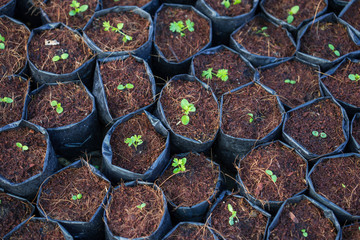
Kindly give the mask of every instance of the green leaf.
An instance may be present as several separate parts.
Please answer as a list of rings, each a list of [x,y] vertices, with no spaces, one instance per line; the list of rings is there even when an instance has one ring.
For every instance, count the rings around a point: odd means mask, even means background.
[[[170,24],[170,31],[175,32],[181,33],[183,28],[184,28],[184,25],[182,21],[175,22],[174,20],[174,22]]]
[[[190,104],[188,110],[190,112],[195,112],[196,110],[195,106],[192,104]]]
[[[219,69],[216,75],[216,77],[220,78],[222,81],[227,81],[228,79],[228,70],[226,69]]]
[[[212,79],[212,72],[213,68],[210,68],[202,72],[202,77],[205,77],[207,79]]]
[[[57,101],[53,100],[52,102],[51,100],[51,105],[52,107],[57,106]]]
[[[188,125],[189,121],[190,120],[188,115],[183,115],[181,119],[181,121],[183,124],[184,125]]]
[[[104,20],[103,25],[105,31],[109,31],[111,27],[110,23],[108,22],[110,21],[105,21]]]
[[[328,44],[328,46],[333,52],[335,49],[335,48],[332,44]]]
[[[0,41],[4,42],[5,40],[5,39],[0,33]]]
[[[172,165],[173,167],[177,167],[179,165],[179,161],[178,158],[174,158],[173,161]]]
[[[188,108],[189,104],[188,100],[186,99],[182,99],[181,104],[182,109]]]
[[[243,1],[239,0],[234,0],[233,5],[236,5],[241,3]]]
[[[290,79],[287,79],[283,82],[288,83],[292,82],[291,81]]]
[[[22,148],[22,144],[18,142],[16,144],[17,147]]]
[[[320,134],[321,139],[322,138],[326,138],[327,136],[327,134],[323,132],[321,133]]]
[[[5,49],[5,44],[4,43],[0,43],[0,49],[3,49],[1,50]]]
[[[346,188],[346,185],[345,184],[341,184],[343,188]]]
[[[180,158],[181,165],[185,165],[187,161],[187,159],[186,158],[182,158],[181,160]]]
[[[13,101],[13,99],[8,97],[4,97],[3,99],[2,97],[2,102],[8,103],[12,103]]]
[[[60,106],[59,105],[56,109],[56,111],[59,115],[60,114],[63,112],[63,108]]]
[[[80,193],[76,195],[76,197],[79,201],[82,197],[82,193],[81,195]]]
[[[232,205],[230,204],[228,204],[228,210],[232,213],[234,211]]]
[[[124,90],[126,87],[123,85],[121,84],[117,86],[117,89],[120,90]]]
[[[88,5],[82,5],[79,9],[80,12],[84,12],[88,9]]]
[[[288,15],[287,19],[287,23],[291,24],[293,22],[294,18],[292,15]]]
[[[73,0],[71,4],[70,3],[70,7],[77,8],[80,6],[80,2],[79,4],[76,0]]]
[[[127,83],[126,86],[127,89],[133,89],[134,87],[134,85],[129,83]]]
[[[76,195],[72,195],[72,200],[75,200],[73,201],[77,200],[77,196]]]
[[[293,6],[290,10],[289,14],[294,15],[292,14],[296,14],[299,10],[299,6],[295,5],[297,6]]]
[[[173,171],[174,174],[176,174],[180,172],[180,168],[175,168]]]
[[[187,19],[186,22],[185,21],[187,27],[190,32],[193,32],[194,30],[194,22],[193,22],[189,19]]]
[[[60,56],[56,55],[52,58],[53,63],[54,62],[56,62],[60,60]]]
[[[63,53],[62,55],[61,53],[61,57],[60,55],[61,59],[63,59],[64,60],[68,58],[69,56],[69,54],[67,53]]]
[[[117,25],[117,29],[120,30],[122,30],[124,26],[124,23],[118,23]]]
[[[291,80],[290,83],[291,84],[293,85],[297,83],[296,82],[295,80]]]
[[[271,170],[267,170],[265,171],[266,173],[267,174],[271,176],[273,175],[273,172]]]
[[[355,75],[353,74],[349,74],[348,78],[353,81],[357,80],[356,79]]]
[[[277,176],[275,175],[271,175],[272,180],[275,184],[277,180]]]
[[[76,15],[76,11],[75,10],[71,10],[70,12],[69,10],[69,15],[71,16],[75,16]]]
[[[320,136],[319,135],[319,132],[317,131],[312,131],[312,135],[316,137]]]
[[[230,1],[228,0],[224,0],[220,3],[223,5],[227,8],[231,7],[230,6]]]
[[[336,51],[335,49],[334,54],[339,57],[340,55],[340,53],[337,49]]]

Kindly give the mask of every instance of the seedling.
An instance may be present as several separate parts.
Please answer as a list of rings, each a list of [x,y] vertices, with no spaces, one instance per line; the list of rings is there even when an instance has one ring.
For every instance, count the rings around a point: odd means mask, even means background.
[[[22,150],[23,151],[27,151],[29,149],[28,146],[24,145],[22,145],[19,141],[18,143],[17,141],[16,146]]]
[[[5,98],[0,98],[0,102],[11,103],[13,102],[13,99],[8,97],[3,97]]]
[[[254,120],[254,115],[251,113],[246,114],[249,116],[250,116],[249,123],[252,123]]]
[[[312,135],[316,137],[319,137],[320,135],[320,138],[324,138],[323,139],[327,137],[327,134],[323,132],[319,133],[318,131],[312,131]]]
[[[202,77],[205,77],[207,79],[212,79],[212,77],[213,75],[225,82],[226,81],[228,80],[228,69],[219,69],[216,74],[212,72],[213,68],[208,68],[208,69],[202,72]]]
[[[266,37],[270,37],[270,35],[265,32],[268,28],[266,27],[262,27],[262,28],[257,30],[256,33],[257,34],[258,34],[262,35]]]
[[[231,4],[230,1],[231,0],[224,0],[220,3],[226,7],[224,8],[229,8]],[[239,4],[243,1],[239,0],[234,0],[233,3],[233,5]]]
[[[51,101],[51,105],[52,107],[56,107],[56,111],[59,115],[60,114],[63,112],[63,108],[62,107],[60,102],[59,104],[56,100],[52,100],[54,101]]]
[[[107,31],[111,30],[112,32],[116,32],[122,34],[124,36],[122,40],[125,44],[127,41],[131,41],[133,38],[130,36],[124,33],[122,30],[124,26],[124,23],[118,23],[116,27],[111,26],[109,21],[104,21],[103,24],[104,30]]]
[[[231,204],[228,204],[228,209],[231,214],[232,214],[229,218],[229,223],[231,226],[235,224],[233,223],[237,223],[239,220],[237,216],[236,217],[237,212],[235,211],[234,210]],[[234,219],[234,218],[236,218],[235,222]]]
[[[140,135],[134,135],[129,138],[127,138],[123,141],[127,144],[128,144],[128,145],[130,148],[132,144],[135,148],[135,150],[137,150],[137,146],[142,144],[144,142],[141,140],[142,136]]]
[[[0,49],[3,49],[1,50],[5,49],[5,43],[4,45],[5,39],[0,33]]]
[[[70,16],[74,16],[78,13],[80,13],[84,12],[88,9],[88,5],[81,5],[80,7],[80,3],[75,0],[73,0],[71,4],[70,3],[70,7],[75,8],[72,10],[70,10],[69,14]]]
[[[299,6],[295,5],[297,6],[293,6],[288,13],[289,14],[287,18],[287,23],[291,24],[293,22],[294,18],[294,17],[293,15],[297,13],[299,10]]]
[[[346,188],[346,185],[345,184],[341,184],[342,187],[345,188]]]
[[[288,79],[284,80],[285,83],[294,85],[295,83],[296,85],[296,80],[293,80]]]
[[[180,33],[180,34],[182,37],[185,36],[185,33],[182,32],[187,29],[188,29],[189,32],[193,32],[194,30],[194,22],[193,22],[189,19],[188,18],[185,22],[186,26],[184,25],[183,21],[177,21],[179,22],[173,21],[175,22],[170,23],[170,31]]]
[[[183,125],[187,125],[188,124],[190,120],[189,116],[188,116],[190,112],[195,112],[196,110],[195,106],[194,105],[194,104],[189,103],[188,100],[184,99],[182,99],[181,104],[181,106],[183,110],[184,114],[181,119],[181,123],[182,121]]]
[[[134,85],[129,83],[128,83],[124,85],[121,84],[117,86],[118,91],[119,90],[132,89],[134,88]]]
[[[276,183],[277,179],[277,176],[275,174],[274,175],[272,171],[268,169],[269,170],[264,171],[267,172],[265,173],[269,175],[274,183]]]
[[[358,74],[349,74],[348,78],[352,81],[356,81],[356,82],[360,80],[360,75]]]
[[[302,234],[305,238],[308,237],[308,232],[307,234],[306,229],[301,229]]]
[[[340,56],[340,52],[339,51],[335,49],[334,45],[330,44],[328,44],[329,49],[332,51],[333,51],[333,52],[338,58]]]
[[[68,53],[64,53],[60,55],[61,56],[55,55],[52,59],[52,61],[55,62],[59,61],[60,59],[64,60],[68,58],[69,56],[69,54]]]
[[[176,168],[173,171],[174,174],[176,174],[180,172],[185,172],[186,170],[185,165],[187,160],[185,157],[181,159],[175,158],[173,160],[172,166]]]
[[[72,200],[74,200],[74,201],[82,199],[82,194],[78,193],[80,194],[74,195],[72,195]]]
[[[135,206],[141,210],[146,206],[146,203],[140,203],[142,204]]]

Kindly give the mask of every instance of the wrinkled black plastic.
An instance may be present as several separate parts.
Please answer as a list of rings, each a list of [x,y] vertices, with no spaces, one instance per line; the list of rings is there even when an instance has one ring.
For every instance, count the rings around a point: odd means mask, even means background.
[[[329,209],[311,198],[305,195],[299,195],[301,196],[297,196],[290,198],[283,203],[280,208],[278,212],[272,221],[269,227],[268,228],[267,235],[267,239],[269,239],[272,230],[275,229],[278,224],[283,208],[284,209],[285,205],[289,204],[298,203],[303,200],[306,199],[308,200],[323,212],[324,216],[330,220],[333,224],[337,231],[337,233],[336,240],[340,240],[341,233],[341,229],[340,225],[333,212]],[[310,224],[312,223],[307,223]]]
[[[140,8],[147,12],[151,14],[151,15],[155,13],[155,12],[159,6],[159,0],[151,0],[151,1],[147,3],[141,7]],[[107,9],[103,7],[103,4],[104,0],[102,0],[101,5],[101,9]],[[121,3],[117,3],[120,5],[121,5]],[[106,0],[109,1],[113,1],[111,0]]]
[[[355,121],[360,121],[360,113],[356,113],[358,114],[355,114],[351,122],[350,129],[350,135],[349,146],[352,152],[360,153],[360,142],[359,142],[354,138],[353,133],[353,128]]]
[[[36,205],[41,217],[44,217],[48,219],[53,220],[60,223],[75,239],[80,239],[84,240],[89,239],[102,239],[104,232],[104,227],[102,218],[105,206],[109,197],[109,194],[111,185],[110,183],[101,172],[91,165],[81,159],[62,169],[58,171],[44,181],[41,186],[38,193]],[[101,205],[97,209],[95,213],[92,217],[89,222],[74,221],[70,221],[55,219],[53,219],[46,214],[41,206],[39,206],[43,186],[45,186],[50,180],[53,177],[57,174],[69,168],[80,168],[84,166],[89,167],[93,174],[108,182],[108,190],[106,195],[103,200]]]
[[[16,1],[17,0],[10,0],[9,2],[4,5],[0,7],[0,15],[6,15],[10,17],[13,17],[15,13]]]
[[[169,131],[171,135],[171,145],[174,150],[180,150],[180,152],[191,152],[189,151],[198,152],[203,152],[209,150],[215,140],[217,132],[213,139],[203,142],[185,137],[174,132],[168,122],[166,118],[164,110],[161,103],[162,92],[161,91],[157,105],[156,114]],[[215,96],[210,87],[193,76],[185,74],[177,75],[170,79],[163,89],[172,81],[197,81],[206,89],[211,92],[215,101],[217,101]]]
[[[32,200],[36,195],[39,188],[42,182],[49,176],[55,172],[58,168],[58,162],[51,142],[47,131],[43,128],[27,121],[22,120],[7,125],[1,128],[0,129],[1,132],[13,129],[20,127],[26,127],[34,130],[34,131],[42,133],[45,137],[47,146],[46,147],[46,153],[42,172],[35,175],[20,183],[13,183],[6,179],[2,176],[0,176],[0,187],[4,189],[5,191],[21,197],[27,198],[28,200]]]
[[[129,54],[148,60],[150,56],[153,36],[154,31],[153,22],[150,14],[143,10],[137,7],[133,6],[118,6],[102,10],[95,13],[88,22],[83,29],[83,37],[86,42],[92,50],[96,52],[98,59],[103,58],[119,56],[125,55],[129,55]],[[99,47],[86,35],[86,31],[90,26],[93,21],[98,18],[109,13],[119,13],[121,12],[131,12],[136,14],[149,21],[149,33],[147,42],[138,48],[134,50],[128,51],[118,51],[112,52],[104,51]]]
[[[132,187],[138,185],[145,185],[152,186],[155,190],[159,190],[162,192],[162,196],[164,204],[163,209],[164,207],[164,213],[162,217],[161,221],[156,231],[154,232],[149,236],[142,238],[136,238],[132,240],[155,240],[162,239],[161,237],[163,236],[171,229],[172,225],[166,199],[163,193],[159,187],[151,183],[139,181],[133,181],[131,182],[127,183],[126,182],[125,187]],[[104,213],[103,217],[105,224],[105,239],[108,240],[130,240],[129,238],[125,238],[120,236],[115,236],[111,231],[109,228],[107,219],[106,212],[111,202],[111,197],[110,197]],[[114,191],[121,187],[121,185],[114,189]]]
[[[327,156],[337,154],[343,151],[348,141],[349,137],[349,121],[348,117],[344,108],[342,108],[340,104],[336,102],[333,98],[329,97],[323,97],[321,98],[315,99],[299,106],[295,108],[294,108],[286,113],[284,123],[282,129],[282,136],[285,142],[296,149],[303,156],[310,162],[315,162],[318,158]],[[341,144],[332,152],[323,155],[319,155],[311,152],[304,147],[299,143],[293,139],[290,135],[285,132],[286,121],[289,119],[290,113],[297,110],[301,108],[305,108],[319,101],[321,101],[325,99],[331,99],[334,103],[340,107],[343,117],[342,123],[342,127],[345,139],[345,141]],[[311,129],[308,130],[311,131]]]
[[[180,222],[169,232],[166,235],[163,239],[164,240],[165,240],[172,237],[172,235],[176,230],[176,229],[182,225],[191,225],[200,226],[202,228],[206,228],[206,231],[205,229],[201,231],[211,232],[210,233],[213,238],[212,239],[212,240],[217,240],[219,239],[213,231],[209,226],[202,223],[196,222]],[[211,239],[207,239],[207,240],[211,240]],[[205,232],[204,234],[206,234]]]
[[[360,29],[356,29],[355,27],[348,23],[344,20],[342,18],[344,14],[348,11],[357,0],[351,0],[353,1],[349,2],[341,12],[339,15],[339,21],[344,24],[348,25],[348,28],[353,32],[355,36],[355,40],[353,41],[357,42],[358,45],[360,45]]]
[[[161,173],[169,161],[170,157],[170,137],[168,132],[159,120],[145,110],[136,114],[141,114],[143,111],[147,116],[152,125],[158,133],[167,138],[165,148],[162,152],[144,174],[136,173],[112,164],[112,159],[113,153],[111,145],[111,136],[117,127],[121,127],[121,124],[125,122],[134,116],[135,116],[135,113],[130,114],[120,118],[110,129],[107,133],[104,139],[102,144],[103,164],[104,173],[112,182],[117,183],[122,180],[127,181],[140,180],[153,182]]]
[[[88,89],[84,86],[92,102],[92,110],[90,114],[81,121],[64,126],[60,127],[46,129],[48,132],[54,148],[57,153],[62,155],[66,157],[77,157],[79,156],[88,149],[94,150],[99,149],[101,144],[99,122],[97,116],[97,111],[95,105],[95,99]],[[37,89],[33,91],[27,96],[25,104],[25,119],[28,119],[28,111],[27,113],[29,103],[32,101],[32,97],[40,92],[45,86],[50,85],[57,85],[57,83],[49,83],[41,86]],[[80,80],[76,81],[68,82],[64,82],[61,84],[82,84]]]
[[[93,88],[93,93],[95,97],[100,119],[106,125],[112,124],[119,119],[128,115],[122,116],[115,118],[112,117],[109,110],[108,105],[106,94],[104,87],[100,68],[100,64],[119,60],[123,61],[129,57],[129,55],[123,55],[125,56],[111,57],[97,61],[96,64],[94,79]],[[142,62],[145,66],[147,75],[151,85],[151,89],[153,97],[153,102],[149,105],[134,111],[135,114],[143,110],[146,110],[153,105],[156,99],[156,85],[155,80],[150,67],[147,62],[140,58],[134,57],[138,62]]]
[[[41,70],[40,70],[30,61],[29,56],[29,49],[27,55],[27,60],[29,64],[31,74],[33,78],[36,82],[41,84],[48,83],[64,82],[81,79],[87,86],[92,86],[91,79],[92,81],[93,72],[95,64],[95,57],[93,57],[87,61],[77,69],[70,73],[61,74],[57,74]],[[78,35],[82,39],[84,40],[79,33],[70,28],[62,23],[50,23],[32,30],[30,37],[27,44],[28,50],[31,41],[35,34],[38,34],[44,31],[57,28],[66,28],[74,34]]]

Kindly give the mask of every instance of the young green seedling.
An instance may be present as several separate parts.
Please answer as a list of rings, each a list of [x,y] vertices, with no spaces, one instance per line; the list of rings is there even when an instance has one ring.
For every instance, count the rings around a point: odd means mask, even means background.
[[[185,36],[185,33],[182,32],[187,29],[188,29],[189,32],[193,32],[194,30],[194,22],[193,22],[189,19],[188,18],[185,22],[186,26],[184,25],[183,21],[174,22],[170,23],[170,31],[180,33],[180,34],[182,37]]]
[[[127,138],[123,141],[127,144],[128,144],[128,145],[130,148],[132,144],[135,148],[135,150],[137,150],[137,146],[142,144],[144,142],[141,140],[142,136],[140,135],[134,135],[129,138]]]
[[[308,232],[307,234],[306,229],[301,229],[302,234],[305,238],[308,237]]]
[[[285,83],[294,85],[295,83],[296,85],[296,81],[294,80],[287,79],[283,81],[285,82]]]
[[[184,156],[184,158],[178,159],[179,158],[174,158],[173,161],[172,166],[176,168],[173,171],[174,174],[176,174],[180,172],[185,172],[186,170],[185,165],[187,160]]]
[[[342,187],[345,188],[346,188],[346,185],[345,184],[341,184]]]
[[[63,112],[63,109],[60,102],[59,104],[57,101],[53,100],[52,102],[51,100],[51,105],[52,107],[56,107],[56,111],[59,115],[60,114]]]
[[[74,195],[72,195],[72,200],[77,201],[75,200],[80,200],[82,198],[82,194],[78,193],[80,194]]]
[[[22,150],[23,151],[27,151],[29,149],[28,146],[24,145],[22,145],[19,141],[18,143],[17,141],[16,146]]]
[[[68,53],[64,53],[60,55],[61,56],[55,55],[52,59],[52,61],[55,62],[59,61],[60,59],[65,60],[69,57],[69,54]]]
[[[134,85],[129,83],[128,83],[124,85],[121,84],[117,86],[118,91],[119,90],[132,89],[134,88]]]
[[[234,210],[231,204],[228,204],[228,209],[231,214],[232,214],[229,218],[229,223],[231,226],[235,224],[233,223],[237,223],[239,220],[237,216],[236,217],[237,212],[235,211]],[[236,218],[235,222],[234,219],[234,218]]]
[[[252,123],[254,120],[254,115],[251,113],[247,113],[248,116],[250,116],[249,123]]]
[[[271,170],[267,170],[265,171],[267,175],[268,174],[271,178],[274,183],[276,183],[277,179],[277,176],[274,174],[273,173]]]
[[[135,206],[139,209],[142,210],[146,205],[146,203],[140,203],[142,204]]]
[[[356,81],[356,82],[360,80],[360,75],[358,74],[349,74],[348,78],[352,81]]]
[[[324,138],[323,139],[327,137],[327,134],[323,132],[322,131],[319,135],[319,132],[317,131],[312,131],[312,135],[316,137],[319,137],[320,136],[320,138]]]
[[[266,37],[270,37],[270,35],[265,32],[268,28],[266,27],[262,27],[262,28],[257,30],[255,33],[255,34],[259,34],[265,36]]]
[[[3,97],[5,98],[0,98],[0,102],[11,103],[13,102],[13,99],[8,97]]]
[[[228,69],[219,69],[216,74],[212,72],[213,68],[208,68],[208,69],[202,72],[202,77],[205,77],[207,79],[212,79],[212,77],[213,75],[225,82],[226,81],[228,80]]]
[[[338,58],[340,56],[340,52],[339,51],[335,49],[334,45],[330,44],[328,44],[329,49],[332,51],[333,51],[333,52]]]
[[[231,4],[230,1],[231,0],[224,0],[220,3],[226,7],[224,8],[229,8]],[[239,4],[243,1],[239,0],[234,0],[233,3],[233,5]]]
[[[299,6],[295,5],[297,6],[293,6],[288,13],[287,22],[287,23],[291,24],[293,22],[294,18],[294,16],[293,15],[297,13],[299,10]]]
[[[70,10],[69,14],[70,16],[74,16],[78,13],[80,13],[84,12],[88,9],[88,5],[81,5],[80,7],[80,3],[75,0],[73,0],[71,4],[70,3],[70,7],[75,8],[72,10]]]
[[[0,49],[3,49],[1,50],[5,49],[5,45],[4,41],[5,43],[5,39],[0,33]]]
[[[108,21],[104,21],[103,24],[104,30],[107,31],[111,30],[112,32],[116,32],[122,34],[124,36],[122,40],[125,44],[127,41],[131,41],[133,38],[130,36],[124,33],[122,30],[124,26],[124,23],[118,23],[116,27],[111,26],[110,22]]]
[[[190,112],[195,112],[196,110],[195,106],[193,105],[195,104],[190,104],[187,99],[182,99],[181,104],[181,108],[183,109],[184,115],[182,116],[181,121],[183,125],[187,125],[188,124],[190,120],[189,116],[188,116]]]

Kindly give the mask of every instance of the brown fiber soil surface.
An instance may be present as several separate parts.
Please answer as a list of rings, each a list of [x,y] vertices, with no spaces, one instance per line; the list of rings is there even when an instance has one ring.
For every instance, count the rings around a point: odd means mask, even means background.
[[[32,210],[30,204],[10,196],[4,193],[0,192],[0,202],[1,200],[0,209],[0,238],[1,238],[19,224],[30,216]]]
[[[250,152],[244,159],[240,161],[240,166],[238,172],[243,183],[249,194],[258,200],[263,201],[284,201],[289,198],[307,188],[305,177],[306,177],[306,162],[297,154],[291,149],[290,149],[279,142],[276,142],[269,145],[259,147]],[[270,170],[277,176],[277,180],[274,182],[271,177],[264,171]]]
[[[286,30],[276,26],[271,23],[263,18],[258,16],[245,25],[235,33],[234,32],[233,37],[237,43],[241,45],[248,51],[253,54],[270,57],[274,57],[278,58],[289,57],[295,54],[295,48],[287,34]],[[266,36],[258,32],[264,27],[268,28],[262,32],[267,34]]]
[[[146,72],[145,64],[141,62],[137,62],[134,58],[129,57],[125,60],[112,61],[100,65],[100,70],[109,109],[111,115],[114,119],[125,115],[135,111],[136,110],[145,107],[153,102],[153,96],[149,77]],[[125,86],[127,83],[133,84],[134,88],[132,89],[118,90],[117,87],[121,84]]]
[[[309,65],[300,62],[295,60],[291,60],[274,67],[264,70],[260,72],[260,81],[265,85],[274,90],[278,95],[283,103],[292,108],[302,104],[313,99],[320,97],[319,80],[318,72],[317,74],[318,69]],[[295,80],[296,84],[285,83],[285,79]]]
[[[0,0],[0,6],[2,6],[11,1],[12,0]]]
[[[315,14],[321,12],[326,6],[325,0],[309,0],[305,1],[301,0],[266,0],[263,4],[266,11],[277,18],[287,23],[287,18],[289,14],[290,9],[294,6],[299,6],[299,11],[293,15],[294,19],[291,25],[297,27],[302,21],[314,18]]]
[[[352,134],[355,139],[359,144],[360,142],[360,118],[358,118],[354,120],[352,128]]]
[[[351,104],[357,107],[360,107],[360,99],[359,95],[360,91],[360,81],[353,81],[348,78],[349,74],[360,74],[360,63],[354,63],[348,60],[347,60],[336,70],[334,74],[325,78],[321,79],[321,80],[326,86],[333,96],[338,100],[340,100],[346,103]]]
[[[2,77],[0,80],[0,98],[9,97],[14,101],[12,103],[0,102],[0,128],[10,123],[17,121],[21,119],[26,95],[28,88],[28,82],[25,82],[22,78],[18,77]]]
[[[62,232],[60,228],[57,224],[50,222],[45,222],[38,220],[34,220],[32,219],[15,232],[13,233],[9,239],[10,240],[31,240],[35,239],[48,240],[58,240],[65,239]]]
[[[279,222],[275,229],[271,231],[270,239],[278,240],[283,239],[290,239],[313,240],[325,240],[336,239],[337,231],[333,224],[329,219],[325,217],[322,210],[318,208],[308,200],[304,199],[298,203],[291,204],[287,204],[284,208],[279,219]],[[309,234],[306,238],[303,236],[302,229],[304,229]]]
[[[216,0],[205,0],[206,4],[208,5],[213,9],[221,16],[227,16],[232,17],[244,14],[250,12],[253,6],[252,3],[254,2],[251,0],[242,0],[240,4],[233,5],[233,0],[230,1],[231,4],[229,8],[227,8],[223,5],[222,4],[221,5],[222,1]]]
[[[342,127],[343,116],[340,107],[335,104],[331,99],[324,99],[310,105],[299,109],[290,113],[289,119],[285,122],[284,131],[286,133],[310,152],[314,154],[321,155],[333,152],[345,141],[345,139]],[[316,130],[319,134],[324,132],[327,136],[326,138],[316,137],[311,133]]]
[[[203,54],[196,56],[193,60],[195,73],[196,77],[209,85],[212,89],[219,101],[222,94],[223,94],[242,85],[252,81],[254,77],[254,73],[252,69],[241,59],[239,55],[234,53],[226,49],[224,49],[213,54]],[[203,71],[207,71],[209,68],[213,68],[212,73],[216,74],[218,70],[223,69],[228,70],[228,79],[224,81],[217,77],[213,75],[211,79],[207,79],[202,76]]]
[[[76,34],[64,27],[65,28],[58,28],[49,30],[45,30],[39,33],[35,34],[32,38],[28,48],[28,52],[30,61],[40,70],[47,71],[52,73],[59,74],[70,73],[77,69],[92,57],[92,53],[80,36]],[[59,56],[64,53],[68,53],[69,57],[67,59],[54,62],[51,59],[55,56]],[[60,45],[45,45],[45,40],[56,40]]]
[[[360,9],[360,3],[359,1],[355,1],[351,6],[341,18],[351,25],[356,29],[360,31],[360,19],[359,15]]]
[[[207,227],[206,227],[202,225],[201,226],[193,224],[188,223],[184,223],[180,225],[176,228],[176,230],[165,240],[213,240],[214,238],[212,234]]]
[[[359,223],[356,223],[350,226],[346,227],[343,228],[342,237],[343,240],[351,240],[360,239],[360,227]]]
[[[180,80],[173,80],[163,88],[160,100],[162,106],[168,123],[173,131],[178,134],[198,141],[205,142],[214,139],[219,127],[219,112],[217,103],[211,92],[206,90],[201,84],[195,81],[194,82],[178,79]],[[183,114],[183,110],[181,107],[181,103],[182,99],[186,99],[191,104],[193,104],[197,111],[188,113],[190,120],[188,125],[183,125],[181,121]]]
[[[311,176],[312,181],[316,192],[348,212],[353,215],[360,215],[360,190],[359,186],[360,178],[360,158],[353,156],[349,157],[333,158],[327,161],[317,165]]]
[[[49,0],[46,4],[42,3],[40,6],[43,10],[48,16],[51,22],[61,22],[74,29],[82,29],[90,19],[94,13],[98,2],[97,0],[76,0],[81,6],[85,4],[88,5],[88,9],[84,12],[78,13],[74,16],[70,16],[69,13],[72,10],[74,10],[74,8],[70,6],[73,0]]]
[[[226,239],[231,240],[242,240],[249,239],[260,240],[264,238],[267,222],[268,218],[260,212],[253,208],[244,198],[240,198],[232,196],[228,196],[216,206],[211,215],[211,227],[218,233]],[[229,218],[232,214],[228,209],[228,203],[232,206],[233,210],[236,211],[236,215],[238,219],[238,222],[236,222],[231,226],[229,223]]]
[[[171,62],[181,62],[190,57],[202,49],[209,43],[210,31],[210,26],[208,21],[193,11],[179,8],[169,7],[165,7],[158,13],[156,21],[155,43],[168,61]],[[180,33],[170,31],[170,24],[174,22],[182,21],[186,27],[185,23],[188,19],[194,23],[194,31],[190,33],[187,29],[182,32],[186,35],[181,37]]]
[[[164,192],[167,198],[167,200],[173,202],[176,206],[187,207],[193,206],[209,199],[215,192],[215,187],[218,179],[219,173],[218,167],[207,160],[203,154],[199,155],[191,153],[184,157],[187,159],[185,164],[186,172],[180,172],[176,174],[173,174],[174,167],[170,165],[160,178],[158,180],[159,185]]]
[[[267,135],[279,125],[282,121],[282,116],[276,96],[271,94],[265,90],[258,84],[253,84],[229,94],[225,95],[223,100],[222,115],[222,125],[221,127],[224,133],[237,138],[256,139],[261,139]],[[251,122],[251,116],[247,114],[253,114],[253,121]]]
[[[166,140],[163,136],[156,132],[155,128],[151,124],[145,113],[140,115],[136,115],[127,121],[119,125],[118,126],[113,133],[110,141],[113,154],[112,160],[112,164],[136,173],[142,174],[145,173],[159,156],[165,148]],[[130,138],[135,135],[140,136],[143,143],[135,148],[133,145],[129,146],[125,143],[125,139]]]
[[[23,68],[25,67],[26,61],[26,45],[30,34],[29,30],[25,27],[17,24],[10,20],[4,17],[0,18],[0,30],[1,34],[5,39],[4,43],[6,48],[0,51],[1,55],[0,62],[0,76],[7,75],[11,75],[19,72]]]
[[[130,11],[115,13],[109,13],[100,17],[95,18],[91,24],[87,28],[84,32],[101,50],[109,52],[122,51],[128,51],[135,50],[143,45],[147,42],[149,38],[149,34],[150,22],[146,19],[137,14]],[[126,34],[132,37],[132,40],[128,41],[124,44],[123,39],[124,35],[110,30],[105,32],[103,25],[103,21],[109,21],[111,26],[116,27],[118,23],[123,23],[124,25],[121,31]]]
[[[80,168],[69,168],[58,173],[52,176],[47,183],[42,185],[42,190],[39,202],[39,206],[49,218],[58,220],[73,221],[89,222],[99,207],[101,206],[110,184],[90,171],[88,166],[84,166]],[[79,200],[72,200],[72,195],[82,194],[82,198]]]
[[[345,26],[339,23],[323,22],[316,22],[313,26],[308,28],[304,35],[301,37],[301,41],[300,52],[301,52],[317,57],[332,61],[338,58],[333,51],[329,49],[328,44],[332,44],[339,52],[341,57],[342,56],[349,53],[355,51],[360,50],[360,46],[357,46],[349,37]]]
[[[92,102],[84,87],[84,86],[73,83],[66,84],[61,84],[49,86],[45,86],[40,92],[32,96],[32,99],[28,106],[28,120],[45,128],[52,128],[64,126],[81,121],[89,115],[90,115],[93,107]],[[55,101],[54,100],[61,104],[63,111],[60,115],[56,111],[56,107],[51,107],[51,101]]]
[[[145,5],[150,2],[152,1],[150,0],[116,0],[118,1],[110,0],[103,0],[103,9],[104,9],[116,6],[136,6],[141,7]]]
[[[44,135],[29,128],[22,127],[6,131],[0,132],[0,139],[2,139],[2,143],[0,146],[0,175],[13,183],[20,183],[31,177],[36,175],[42,172],[47,148],[46,140]],[[28,146],[28,150],[23,151],[15,144],[19,142],[24,146]]]
[[[142,185],[138,185],[133,187],[126,187],[122,186],[112,193],[112,198],[106,211],[106,215],[108,222],[109,228],[114,235],[132,239],[146,237],[152,234],[159,226],[164,213],[164,204],[161,191],[160,190],[156,190],[150,186]],[[142,209],[136,207],[144,203],[147,205]]]

